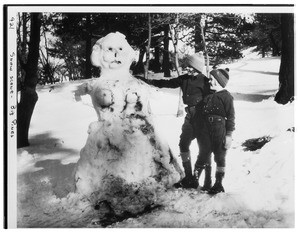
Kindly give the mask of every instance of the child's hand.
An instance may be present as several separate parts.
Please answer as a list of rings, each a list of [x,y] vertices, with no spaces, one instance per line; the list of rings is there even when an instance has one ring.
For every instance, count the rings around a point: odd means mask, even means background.
[[[225,138],[225,146],[224,144],[225,149],[229,149],[231,147],[232,141],[232,136],[226,135]]]

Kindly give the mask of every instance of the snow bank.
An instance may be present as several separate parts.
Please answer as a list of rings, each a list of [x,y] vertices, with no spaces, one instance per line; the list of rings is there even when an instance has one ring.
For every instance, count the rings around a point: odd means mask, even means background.
[[[229,65],[230,71],[230,82],[228,88],[233,94],[235,98],[236,118],[236,130],[233,135],[233,144],[227,155],[227,167],[224,182],[225,192],[212,197],[197,190],[176,190],[170,189],[166,192],[161,193],[160,201],[161,207],[149,213],[122,221],[109,227],[182,227],[215,228],[227,227],[234,228],[271,228],[294,227],[295,203],[294,190],[295,184],[294,165],[295,167],[294,132],[286,131],[294,125],[294,103],[283,105],[276,104],[273,99],[278,87],[279,58],[253,59],[243,60]],[[72,191],[72,187],[68,186],[74,176],[71,172],[79,158],[80,151],[86,143],[88,124],[97,120],[95,112],[89,99],[84,97],[82,102],[75,102],[72,92],[82,81],[51,85],[38,88],[39,98],[32,119],[30,131],[30,140],[31,146],[18,150],[18,227],[100,227],[91,223],[99,215],[90,203]],[[167,141],[175,155],[179,155],[178,146],[179,137],[184,117],[176,118],[178,98],[178,90],[152,88],[150,92],[151,107],[153,114],[153,124],[162,139]],[[257,151],[245,151],[241,145],[245,140],[269,135],[273,139]],[[191,148],[193,163],[198,153],[197,143],[193,142]]]

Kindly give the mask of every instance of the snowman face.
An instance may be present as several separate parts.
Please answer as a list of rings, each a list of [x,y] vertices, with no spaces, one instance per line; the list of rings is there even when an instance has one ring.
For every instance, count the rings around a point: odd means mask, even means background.
[[[94,66],[98,66],[102,68],[102,70],[107,69],[113,70],[124,69],[129,69],[134,57],[134,51],[128,43],[125,38],[124,34],[118,33],[111,33],[97,41],[93,48],[93,52],[91,56],[91,60]]]

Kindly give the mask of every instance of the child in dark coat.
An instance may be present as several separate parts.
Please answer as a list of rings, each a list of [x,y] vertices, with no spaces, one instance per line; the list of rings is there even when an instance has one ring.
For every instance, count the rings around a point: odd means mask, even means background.
[[[210,72],[210,77],[211,89],[215,91],[214,93],[210,94],[204,98],[201,113],[204,120],[204,124],[199,136],[200,140],[200,152],[195,165],[194,176],[198,180],[203,170],[205,170],[205,176],[203,190],[211,194],[215,194],[221,192],[225,192],[222,183],[225,173],[225,168],[226,164],[225,161],[227,150],[230,148],[232,140],[232,133],[235,128],[235,112],[233,102],[233,98],[229,92],[225,88],[229,78],[229,69],[215,69]],[[214,160],[216,163],[215,184],[211,187],[212,182],[211,177],[211,158],[212,152],[214,155]]]
[[[165,80],[155,80],[147,81],[149,84],[161,88],[176,88],[180,87],[182,91],[183,102],[186,106],[185,110],[186,114],[185,119],[183,124],[179,142],[180,154],[182,160],[182,164],[185,172],[185,177],[180,181],[174,185],[177,188],[198,188],[198,182],[193,174],[193,170],[191,162],[191,157],[190,146],[192,141],[196,138],[199,145],[199,140],[197,137],[198,133],[201,129],[202,121],[200,117],[200,110],[204,96],[210,93],[210,86],[208,78],[202,73],[205,64],[203,54],[202,52],[187,57],[187,64],[193,72],[193,74],[187,74],[181,75],[176,78]],[[142,79],[144,78],[138,77],[138,78]]]

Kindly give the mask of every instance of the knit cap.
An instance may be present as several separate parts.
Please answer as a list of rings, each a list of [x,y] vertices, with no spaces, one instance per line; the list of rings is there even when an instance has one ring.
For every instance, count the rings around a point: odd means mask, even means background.
[[[227,68],[225,69],[215,69],[210,72],[210,73],[224,89],[225,85],[226,86],[229,80],[229,69]]]
[[[204,59],[203,52],[198,52],[200,53],[196,53],[187,57],[187,64],[197,70],[197,71],[202,73],[205,65],[205,61]]]

